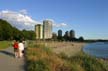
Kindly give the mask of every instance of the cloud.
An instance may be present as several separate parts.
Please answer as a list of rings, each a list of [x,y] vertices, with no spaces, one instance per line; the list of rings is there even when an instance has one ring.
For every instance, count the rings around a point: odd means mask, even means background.
[[[15,11],[6,10],[2,10],[0,13],[0,18],[7,21],[13,26],[21,30],[24,29],[30,30],[34,30],[34,26],[37,24],[42,24],[42,22],[35,20],[33,20],[29,15],[28,17],[27,13],[28,15],[27,10],[24,9],[17,12]],[[64,23],[56,24],[55,25],[55,21],[52,19],[46,19],[49,20],[53,22],[53,26],[56,27],[64,27],[68,25]]]
[[[27,10],[23,9],[19,11],[21,14],[27,15]]]
[[[51,21],[52,21],[53,25],[53,27],[66,27],[67,25],[68,24],[62,23],[57,24],[53,19],[45,19]]]
[[[14,26],[19,29],[21,30],[24,29],[28,29],[28,30],[30,29],[34,29],[34,25],[38,24],[39,23],[41,22],[33,20],[30,16],[26,15],[27,13],[27,11],[26,10],[22,10],[18,12],[6,10],[4,10],[0,12],[0,18],[5,20],[9,22],[12,26]]]
[[[56,27],[66,27],[68,25],[64,23],[57,24],[53,23],[53,26]]]

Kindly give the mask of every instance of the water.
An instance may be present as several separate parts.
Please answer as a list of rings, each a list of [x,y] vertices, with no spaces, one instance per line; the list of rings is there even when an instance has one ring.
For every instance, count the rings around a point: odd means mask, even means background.
[[[86,53],[90,54],[91,56],[95,56],[95,57],[108,59],[108,43],[104,42],[106,43],[102,42],[95,42],[97,43],[93,43],[88,45],[83,48],[83,51]]]

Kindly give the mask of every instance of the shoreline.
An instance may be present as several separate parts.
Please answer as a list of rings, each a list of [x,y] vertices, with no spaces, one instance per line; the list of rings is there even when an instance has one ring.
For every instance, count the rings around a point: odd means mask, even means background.
[[[32,69],[31,64],[33,67],[33,64],[32,63],[39,61],[39,65],[40,64],[46,63],[44,65],[44,67],[46,67],[46,65],[50,67],[48,68],[51,68],[51,71],[52,71],[52,68],[55,69],[59,66],[58,65],[60,65],[60,68],[62,64],[63,66],[62,68],[64,69],[64,63],[66,66],[65,68],[69,69],[73,69],[72,70],[75,69],[75,71],[87,71],[87,69],[93,69],[93,71],[107,71],[108,69],[107,67],[108,65],[106,61],[97,59],[98,58],[94,58],[91,56],[87,55],[84,53],[79,53],[82,52],[82,48],[87,45],[87,43],[71,42],[47,42],[43,43],[43,41],[40,45],[40,43],[32,47],[39,47],[37,48],[30,48],[28,51],[29,54],[27,55],[29,60],[31,60],[31,62],[29,62],[29,67],[31,67],[31,69],[28,70],[31,70]],[[61,54],[59,53],[63,52],[66,54]],[[42,61],[42,63],[40,63],[40,61],[41,59]],[[51,63],[52,64],[54,64],[53,68],[52,66]],[[36,68],[38,69],[42,68],[40,67]],[[42,60],[44,59],[45,59],[47,60]],[[45,70],[47,68],[43,69]],[[72,57],[67,57],[70,56]],[[35,67],[34,70],[36,69]],[[70,70],[66,70],[69,71],[70,71]],[[44,48],[45,46],[45,50]],[[50,50],[51,48],[51,52]],[[35,64],[36,67],[36,63]],[[58,64],[59,62],[60,64]],[[55,65],[56,63],[57,65]],[[85,67],[86,65],[86,69]],[[70,67],[67,67],[68,66]]]
[[[86,54],[88,53],[85,53],[83,50],[83,48],[87,45],[91,43],[79,42],[59,42],[49,43],[48,41],[47,46],[51,46],[48,48],[50,48],[54,51],[53,52],[57,54],[64,53],[68,56],[74,56],[80,52],[84,52],[82,53]],[[93,55],[88,54],[90,56],[93,57],[98,58],[96,59],[101,59],[107,61],[108,61],[108,58],[104,58],[92,56]]]

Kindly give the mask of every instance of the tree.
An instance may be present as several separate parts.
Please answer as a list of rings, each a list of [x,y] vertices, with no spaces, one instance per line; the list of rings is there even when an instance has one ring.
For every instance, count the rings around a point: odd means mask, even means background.
[[[11,24],[6,21],[1,19],[0,20],[0,40],[14,40],[12,39],[21,40],[23,38],[30,39],[31,40],[35,39],[35,32],[34,31],[30,31],[24,30],[22,31],[18,29],[17,28],[10,25]]]
[[[12,27],[9,23],[5,21],[0,19],[0,40],[6,40],[10,39],[12,32]]]
[[[55,40],[57,40],[57,34],[55,33],[52,34],[52,39]]]
[[[84,39],[81,35],[81,37],[79,37],[78,41],[84,41]]]
[[[28,31],[24,29],[25,30],[22,30],[23,35],[25,39],[27,39],[34,40],[35,38],[35,32],[31,30]]]

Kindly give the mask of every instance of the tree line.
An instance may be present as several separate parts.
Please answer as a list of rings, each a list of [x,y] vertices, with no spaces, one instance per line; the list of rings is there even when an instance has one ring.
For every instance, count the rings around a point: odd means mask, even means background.
[[[35,39],[35,32],[31,30],[20,30],[15,27],[14,27],[8,22],[4,20],[0,19],[0,40],[10,40],[17,39],[15,40],[26,39],[31,40]]]

